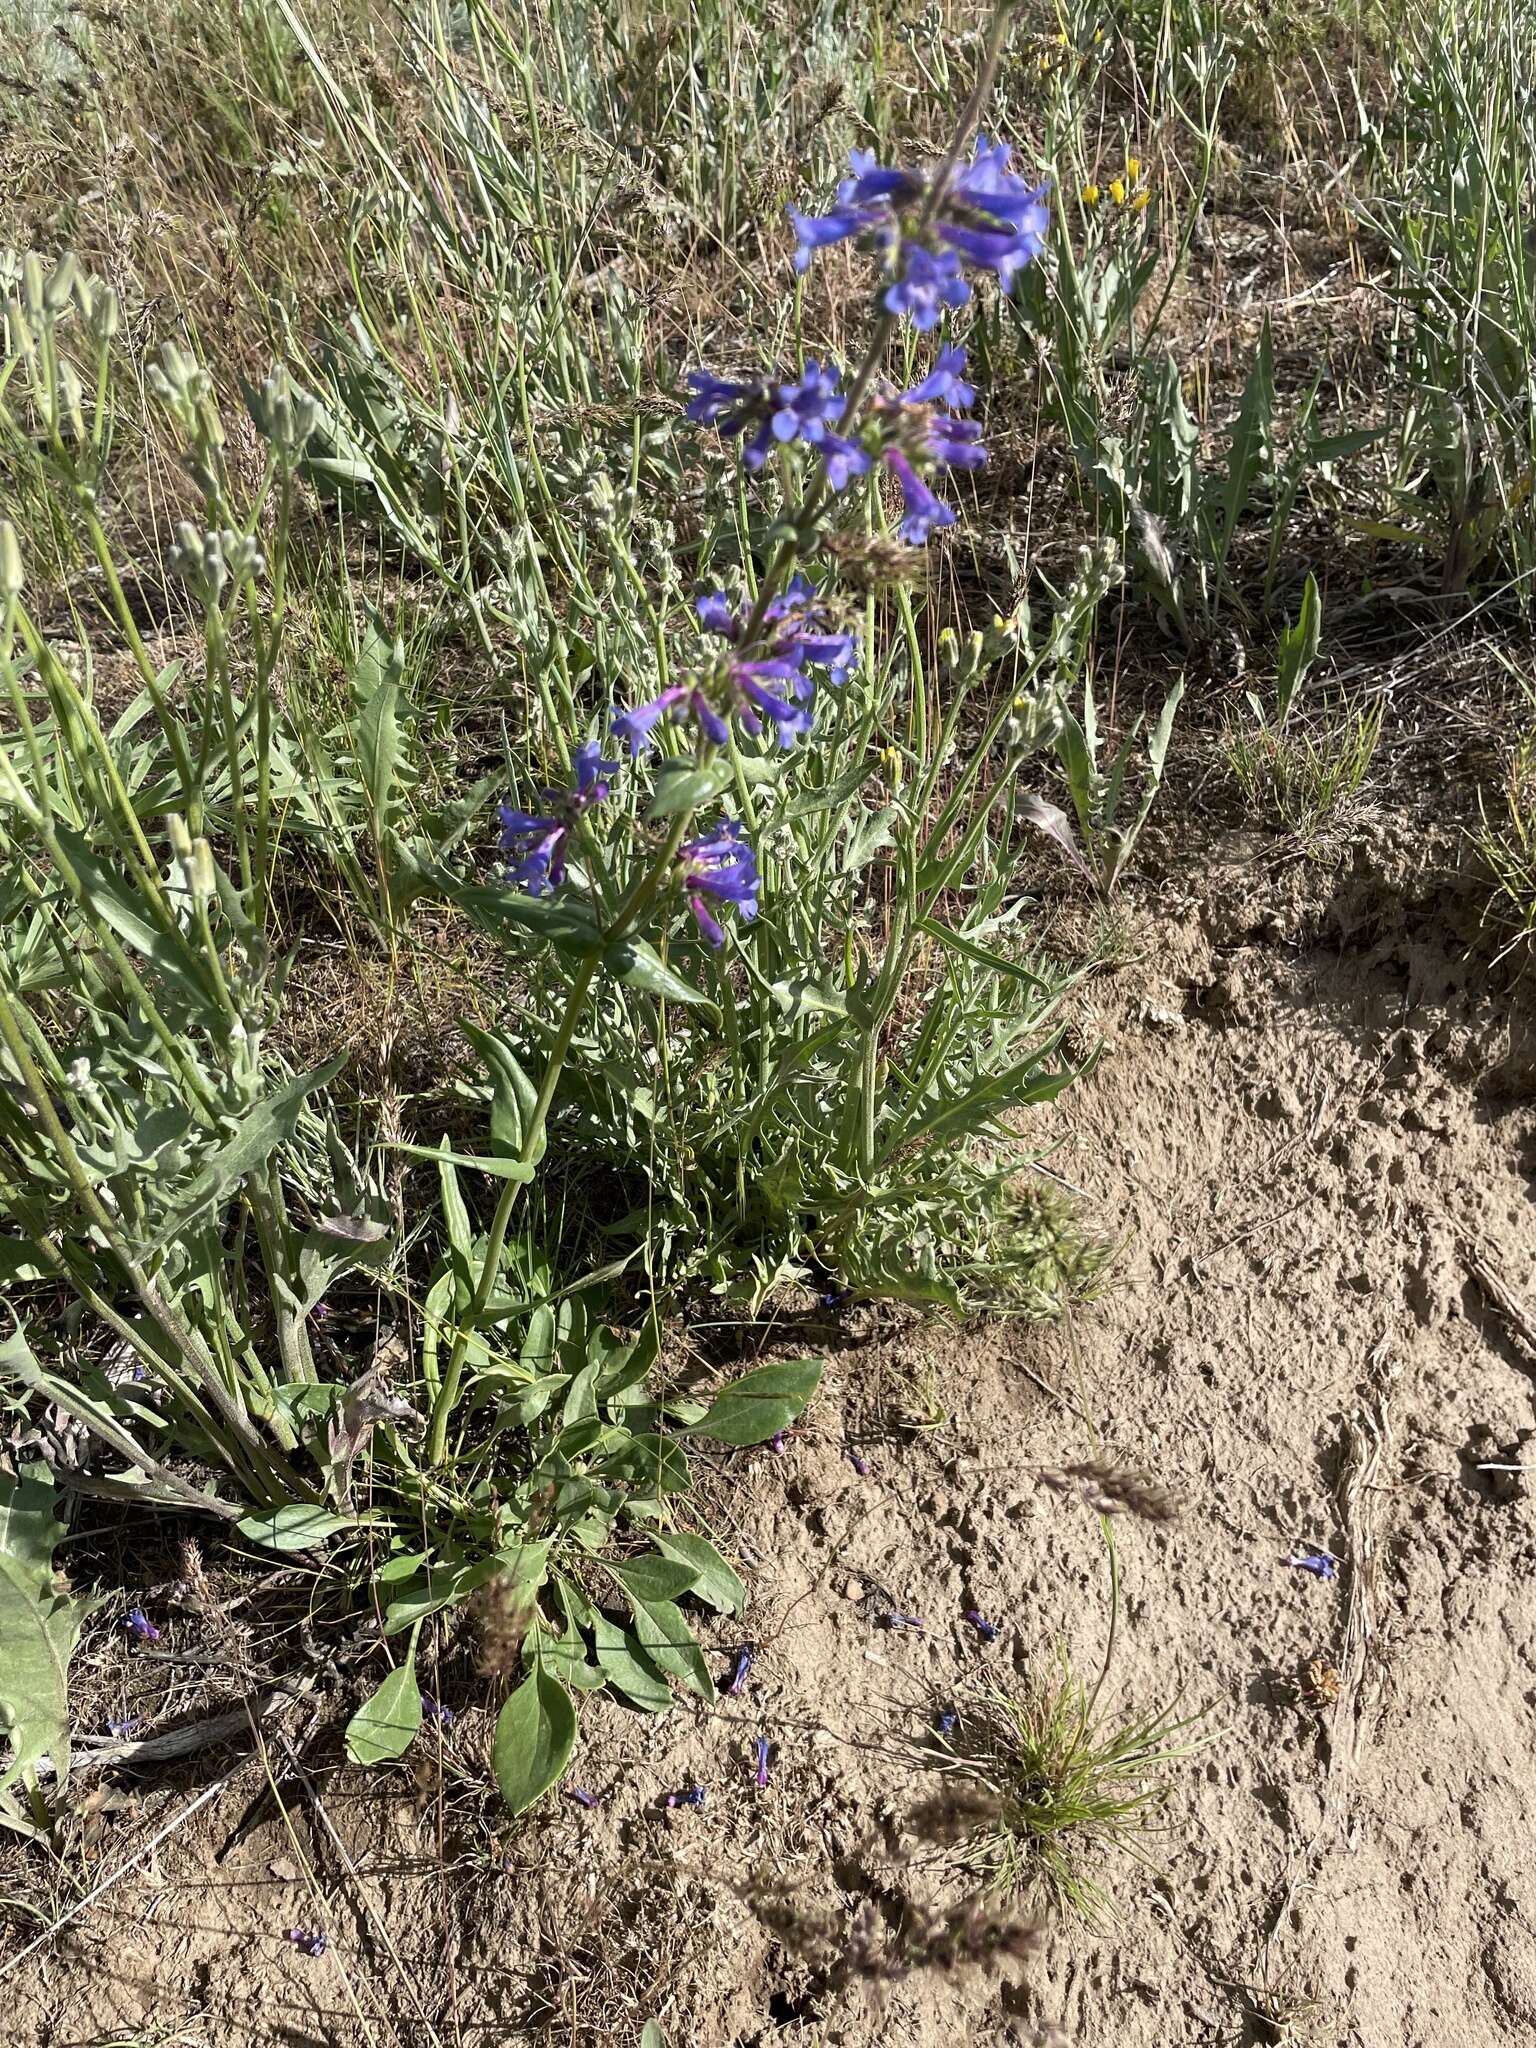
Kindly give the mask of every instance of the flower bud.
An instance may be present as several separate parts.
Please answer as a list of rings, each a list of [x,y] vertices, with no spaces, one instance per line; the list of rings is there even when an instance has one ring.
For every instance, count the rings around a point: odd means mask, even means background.
[[[23,258],[21,282],[21,301],[31,322],[40,321],[45,309],[45,281],[41,257],[34,251],[28,251]]]
[[[84,286],[84,279],[77,258],[67,251],[58,261],[43,286],[43,302],[47,311],[55,316],[63,312],[77,294],[77,288]]]
[[[19,301],[13,300],[6,304],[5,315],[11,354],[22,357],[29,357],[35,352],[36,340],[31,323],[23,306]]]
[[[214,900],[217,892],[217,875],[209,842],[205,837],[200,836],[191,843],[191,856],[187,866],[188,885],[195,902],[201,903]]]
[[[285,366],[277,364],[258,390],[248,390],[246,402],[256,429],[282,459],[292,461],[303,452],[318,423],[320,406],[312,396],[294,384]]]
[[[0,601],[10,601],[20,596],[24,587],[24,567],[14,526],[7,520],[0,522]]]
[[[114,289],[98,280],[90,290],[90,302],[85,314],[90,333],[99,344],[104,345],[112,340],[119,331],[121,320],[120,303]]]

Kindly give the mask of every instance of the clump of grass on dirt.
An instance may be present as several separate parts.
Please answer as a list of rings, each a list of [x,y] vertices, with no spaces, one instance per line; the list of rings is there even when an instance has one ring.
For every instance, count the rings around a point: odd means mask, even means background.
[[[970,1796],[955,1863],[983,1875],[989,1886],[1098,1926],[1113,1917],[1114,1906],[1100,1875],[1106,1862],[1121,1854],[1142,1855],[1168,1795],[1170,1768],[1192,1750],[1177,1737],[1190,1725],[1164,1710],[1118,1720],[1097,1716],[1096,1692],[1077,1674],[1063,1646],[1054,1669],[1033,1679],[1016,1692],[992,1684],[967,1708],[949,1739],[952,1754],[942,1764],[951,1791]]]
[[[1371,705],[1356,707],[1323,705],[1314,715],[1284,727],[1231,727],[1225,741],[1228,762],[1250,808],[1273,818],[1304,842],[1314,841],[1327,827],[1342,823],[1369,776],[1383,728],[1384,702],[1379,698]]]

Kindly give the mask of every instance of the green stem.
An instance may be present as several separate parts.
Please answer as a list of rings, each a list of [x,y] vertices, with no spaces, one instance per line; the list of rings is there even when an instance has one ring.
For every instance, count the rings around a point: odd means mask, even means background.
[[[146,1312],[189,1367],[232,1441],[221,1446],[229,1455],[237,1442],[245,1456],[231,1461],[261,1467],[270,1464],[269,1455],[249,1420],[227,1391],[211,1358],[190,1327],[163,1297],[128,1246],[85,1169],[28,1049],[7,993],[0,990],[0,1035],[36,1116],[81,1207],[121,1265]]]
[[[159,724],[173,757],[182,787],[184,807],[191,809],[195,794],[193,767],[181,729],[172,715],[154,667],[127,602],[104,529],[93,509],[86,509],[84,523],[91,548],[104,579],[113,610],[151,700]]]
[[[445,1458],[448,1423],[459,1395],[467,1353],[475,1329],[488,1304],[499,1271],[502,1252],[521,1180],[506,1180],[490,1225],[474,1297],[458,1328],[432,1409],[425,1454],[427,1467],[439,1465]],[[565,1012],[551,1049],[535,1106],[517,1156],[519,1165],[531,1167],[542,1149],[545,1122],[601,956],[594,950],[584,958],[568,993]]]

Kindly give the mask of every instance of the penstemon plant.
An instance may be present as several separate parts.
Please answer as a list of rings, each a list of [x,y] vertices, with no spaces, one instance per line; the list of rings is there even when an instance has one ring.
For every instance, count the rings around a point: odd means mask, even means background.
[[[1065,730],[1064,703],[1115,560],[1093,551],[1038,631],[1026,603],[982,632],[941,635],[930,675],[909,584],[925,543],[959,517],[935,486],[986,461],[963,344],[943,334],[918,374],[886,375],[899,334],[935,335],[990,273],[1006,291],[1045,245],[1048,196],[974,129],[1003,48],[1004,9],[946,153],[928,168],[887,168],[860,151],[827,213],[791,211],[797,272],[842,241],[866,247],[877,269],[867,351],[850,374],[824,358],[744,378],[694,371],[686,411],[782,498],[740,524],[758,573],[696,598],[685,650],[664,627],[673,563],[648,588],[629,544],[612,547],[606,593],[635,609],[605,643],[656,675],[593,717],[572,636],[548,624],[549,672],[534,679],[560,786],[501,809],[498,871],[467,873],[454,854],[487,797],[443,792],[406,686],[404,650],[378,622],[363,638],[339,731],[281,682],[295,494],[304,483],[385,501],[427,562],[447,524],[414,515],[410,461],[391,469],[338,427],[363,413],[279,370],[247,403],[269,455],[253,501],[237,504],[209,378],[172,347],[147,380],[178,429],[203,509],[167,556],[201,640],[201,690],[146,649],[98,512],[111,434],[113,305],[89,279],[22,276],[3,416],[20,464],[42,449],[36,493],[92,559],[143,694],[111,731],[26,607],[15,538],[0,528],[0,672],[14,720],[0,747],[0,805],[13,936],[0,978],[0,1152],[10,1226],[0,1243],[6,1278],[48,1300],[71,1291],[85,1347],[31,1348],[46,1313],[0,1342],[0,1376],[19,1404],[53,1403],[90,1448],[44,1464],[64,1489],[216,1516],[254,1545],[323,1557],[341,1592],[371,1599],[396,1656],[347,1736],[360,1762],[399,1755],[420,1727],[419,1637],[432,1615],[476,1600],[511,1687],[498,1722],[494,1767],[515,1811],[556,1782],[575,1740],[574,1692],[605,1687],[659,1711],[673,1681],[714,1696],[681,1597],[735,1613],[745,1592],[690,1510],[687,1443],[755,1444],[789,1426],[817,1385],[816,1361],[773,1361],[700,1401],[652,1386],[658,1315],[630,1342],[603,1326],[597,1289],[642,1256],[651,1280],[699,1272],[755,1299],[788,1273],[958,1306],[1034,1235],[1049,1253],[1053,1228],[1014,1187],[1022,1152],[1009,1115],[1065,1087],[1055,976],[1024,944],[1011,853],[1030,814],[1019,771]],[[286,978],[276,887],[288,850],[323,864],[395,968],[416,900],[438,894],[503,945],[510,1000],[464,1029],[482,1072],[490,1143],[470,1154],[387,1136],[346,1145],[331,1101],[343,1056],[296,1075],[273,1048]],[[604,1159],[643,1186],[612,1261],[572,1286],[551,1264],[544,1221],[562,1189]],[[419,1374],[406,1386],[339,1344],[326,1320],[338,1286],[419,1334]],[[421,1299],[387,1184],[400,1153],[432,1162],[440,1191]],[[599,599],[559,508],[553,463],[540,476],[548,576]],[[467,542],[446,588],[477,622],[505,601]],[[473,1174],[499,1188],[487,1217],[463,1188]],[[446,418],[432,464],[446,478],[457,463]]]
[[[921,546],[958,516],[935,486],[986,461],[962,344],[946,339],[916,380],[897,385],[883,371],[901,328],[925,337],[969,301],[978,272],[1008,288],[1045,246],[1048,191],[1013,172],[1006,146],[971,136],[1002,47],[1004,15],[990,32],[977,85],[938,164],[918,170],[886,167],[859,150],[827,213],[789,209],[798,275],[837,242],[867,247],[878,271],[868,346],[851,375],[826,359],[740,377],[692,370],[686,414],[738,453],[745,478],[779,482],[783,501],[755,530],[767,560],[753,586],[698,596],[691,645],[663,656],[659,691],[613,711],[607,734],[551,742],[573,773],[564,792],[503,811],[503,886],[453,885],[460,908],[515,944],[533,999],[509,1031],[530,1111],[488,1237],[494,1256],[551,1118],[641,1186],[629,1218],[605,1227],[641,1237],[653,1273],[706,1272],[721,1291],[757,1301],[777,1279],[825,1273],[863,1291],[958,1303],[991,1265],[1015,1158],[983,1165],[972,1141],[1005,1138],[1004,1113],[1061,1087],[1049,1021],[1057,986],[1038,960],[1022,958],[1003,848],[1016,828],[1018,768],[1061,730],[1060,694],[1113,561],[1090,556],[1047,631],[1033,636],[1027,606],[985,633],[941,642],[946,709],[931,719],[908,592]],[[838,572],[874,563],[893,594],[898,634],[884,650],[859,633]],[[444,1379],[434,1443],[442,1451],[462,1372],[462,1338]],[[614,982],[659,1000],[650,1029]],[[881,483],[900,500],[893,537],[885,525]],[[877,742],[904,732],[911,751]]]

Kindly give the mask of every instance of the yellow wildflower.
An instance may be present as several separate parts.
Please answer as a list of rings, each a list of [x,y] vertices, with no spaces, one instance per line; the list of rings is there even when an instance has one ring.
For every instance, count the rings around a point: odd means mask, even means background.
[[[1139,158],[1132,156],[1127,158],[1126,172],[1127,180],[1133,184],[1139,179],[1141,171],[1141,164]]]
[[[1095,183],[1090,183],[1082,188],[1081,195],[1082,202],[1089,207],[1098,206],[1101,196],[1100,187]]]
[[[1149,202],[1151,194],[1148,188],[1143,187],[1135,196],[1131,202],[1131,210],[1139,211],[1145,209]]]
[[[1108,189],[1110,197],[1116,205],[1124,204],[1126,197],[1126,186],[1123,179],[1117,177],[1110,182]]]

